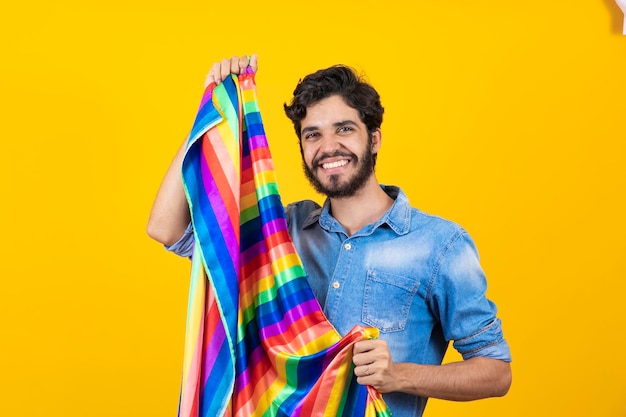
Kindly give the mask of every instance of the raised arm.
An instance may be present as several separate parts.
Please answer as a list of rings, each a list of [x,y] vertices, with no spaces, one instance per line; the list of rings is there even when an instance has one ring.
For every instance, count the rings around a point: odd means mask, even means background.
[[[166,173],[155,198],[148,222],[147,229],[148,236],[165,245],[172,245],[181,238],[189,223],[190,219],[189,209],[183,188],[181,175],[182,163],[186,147],[186,140],[176,154]],[[240,74],[250,65],[254,72],[258,70],[257,55],[239,57],[235,56],[229,59],[227,58],[213,64],[205,82],[205,87],[213,82],[218,84],[231,73]]]
[[[182,162],[184,156],[186,145],[186,140],[181,146],[171,163],[158,190],[149,218],[147,228],[147,232],[150,237],[163,244],[167,245],[171,245],[181,238],[190,220],[189,209],[183,187],[181,174]]]

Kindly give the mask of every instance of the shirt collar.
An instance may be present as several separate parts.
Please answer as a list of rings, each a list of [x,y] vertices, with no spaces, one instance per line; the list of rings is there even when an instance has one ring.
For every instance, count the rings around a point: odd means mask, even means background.
[[[381,225],[386,224],[398,235],[404,235],[410,231],[411,207],[407,197],[399,187],[395,186],[380,185],[383,189],[394,201],[392,207],[377,221],[366,226],[354,235],[366,235],[370,234]],[[330,208],[330,201],[327,197],[322,207],[311,212],[303,224],[304,229],[318,222],[322,228],[330,232],[345,232],[344,228],[337,221],[329,212]]]

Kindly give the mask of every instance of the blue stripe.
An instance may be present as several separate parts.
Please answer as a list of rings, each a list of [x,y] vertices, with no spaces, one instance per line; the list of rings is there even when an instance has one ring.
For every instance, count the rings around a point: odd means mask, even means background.
[[[365,415],[367,400],[367,388],[365,385],[361,385],[356,382],[356,376],[352,372],[348,387],[344,387],[344,394],[346,389],[348,390],[343,412],[339,415],[346,417],[359,416]]]
[[[215,109],[210,100],[200,109],[197,115],[192,128],[190,135],[190,140],[194,141],[211,128],[223,120],[219,112]]]
[[[224,406],[228,401],[234,379],[233,369],[231,365],[231,359],[230,350],[227,343],[223,343],[218,354],[213,368],[207,380],[207,387],[201,393],[199,408],[199,415],[203,417],[213,417],[220,416]]]
[[[255,308],[257,319],[261,324],[261,329],[272,325],[282,321],[287,312],[301,304],[314,299],[313,291],[305,286],[307,280],[293,280],[279,287],[275,299],[269,302],[265,302],[256,306]]]
[[[236,331],[238,296],[237,270],[233,264],[223,236],[220,232],[219,222],[211,208],[208,198],[204,191],[200,175],[196,175],[196,167],[201,159],[199,153],[200,147],[193,144],[183,163],[183,174],[187,191],[193,202],[192,213],[194,228],[199,237],[204,259],[210,272],[217,298],[222,311],[226,317],[227,330],[232,340],[236,340]]]
[[[240,248],[242,253],[250,248],[255,245],[261,243],[265,246],[265,244],[261,227],[262,227],[262,223],[260,217],[255,217],[240,225]],[[265,249],[261,252],[266,252],[266,247]]]

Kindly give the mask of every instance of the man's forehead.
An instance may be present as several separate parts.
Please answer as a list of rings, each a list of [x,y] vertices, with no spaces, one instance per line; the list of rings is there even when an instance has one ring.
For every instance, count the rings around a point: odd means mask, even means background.
[[[307,108],[306,116],[302,120],[302,128],[313,126],[318,127],[340,125],[350,122],[358,126],[361,122],[359,114],[357,110],[347,104],[341,96],[332,96],[319,101]]]

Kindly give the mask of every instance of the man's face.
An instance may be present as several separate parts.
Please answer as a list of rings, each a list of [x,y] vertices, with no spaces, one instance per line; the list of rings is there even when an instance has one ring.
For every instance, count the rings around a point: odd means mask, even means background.
[[[332,198],[351,197],[358,191],[372,178],[373,170],[373,154],[378,151],[380,144],[380,131],[376,131],[370,134],[360,118],[357,110],[347,105],[340,96],[334,95],[322,100],[307,108],[307,113],[301,124],[301,142],[304,172],[315,190]]]

